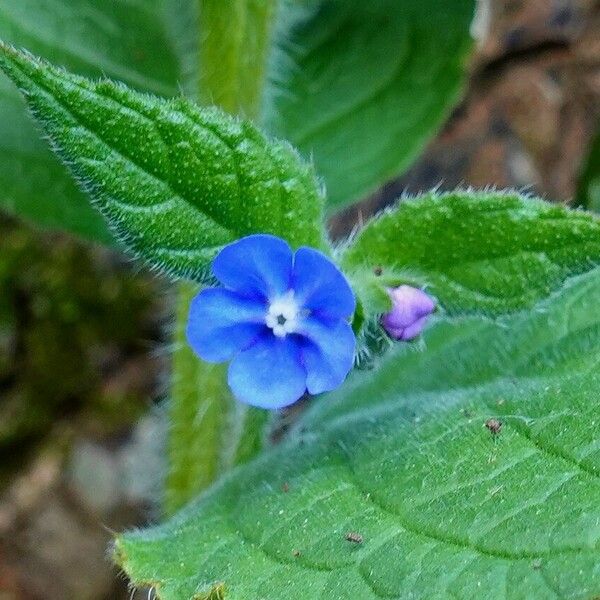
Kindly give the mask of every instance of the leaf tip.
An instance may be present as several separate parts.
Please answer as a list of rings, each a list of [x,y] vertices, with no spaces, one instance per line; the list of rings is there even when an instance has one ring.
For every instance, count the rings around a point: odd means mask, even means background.
[[[42,61],[25,50],[18,48],[7,42],[0,40],[0,69],[19,86],[23,82],[24,72],[30,74],[40,66]]]
[[[9,64],[9,59],[15,54],[16,50],[12,45],[0,39],[0,69],[6,72],[8,68]]]
[[[124,569],[124,566],[127,561],[127,556],[124,547],[122,537],[121,535],[117,535],[113,540],[110,546],[109,550],[110,556],[114,564]]]
[[[12,45],[8,43],[1,39],[0,40],[0,51],[3,53],[8,53],[13,49]]]
[[[120,569],[130,581],[130,585],[133,589],[138,588],[149,588],[154,590],[157,598],[161,597],[159,593],[161,586],[159,581],[152,579],[141,578],[134,573],[129,562],[129,558],[125,550],[126,543],[122,534],[115,536],[109,548],[109,553],[113,563]]]

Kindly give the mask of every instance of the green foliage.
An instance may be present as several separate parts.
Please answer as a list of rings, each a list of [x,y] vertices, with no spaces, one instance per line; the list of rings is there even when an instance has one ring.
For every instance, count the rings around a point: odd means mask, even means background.
[[[341,263],[353,280],[368,312],[384,312],[389,301],[382,291],[384,287],[406,282],[425,287],[445,310],[453,314],[480,312],[495,315],[530,307],[558,288],[572,275],[585,272],[600,264],[600,221],[590,214],[509,193],[457,192],[443,195],[433,194],[402,202],[399,206],[376,217],[361,230],[343,253]]]
[[[101,75],[117,78],[135,87],[167,96],[177,94],[178,66],[162,13],[162,0],[148,0],[144,3],[118,2],[111,0],[71,0],[64,2],[53,0],[3,0],[0,6],[0,39],[22,45],[37,53],[82,75],[97,77]],[[0,78],[0,207],[46,227],[66,229],[93,240],[109,243],[112,239],[102,218],[90,205],[88,200],[76,187],[66,170],[48,148],[27,114],[17,92],[5,77]]]
[[[235,472],[164,525],[118,537],[115,557],[136,584],[153,584],[162,600],[209,597],[211,589],[225,589],[227,599],[328,597],[333,599],[410,597],[421,598],[589,598],[599,593],[600,450],[597,439],[600,339],[600,270],[574,278],[535,311],[513,315],[498,323],[474,316],[457,320],[442,320],[426,334],[427,351],[420,354],[403,344],[371,374],[356,374],[348,387],[316,402],[288,442]]]
[[[267,130],[294,143],[315,162],[330,191],[330,206],[336,209],[363,196],[406,168],[441,124],[460,93],[464,77],[464,61],[472,42],[467,31],[474,12],[474,0],[461,0],[450,7],[441,0],[399,3],[386,0],[376,4],[325,0],[300,3],[284,2],[278,11],[277,33],[272,44],[270,32],[275,9],[275,0],[236,0],[228,3],[201,0],[196,16],[193,3],[151,0],[144,4],[114,2],[110,0],[71,0],[67,3],[39,0],[6,0],[0,8],[0,38],[26,48],[83,76],[106,75],[141,90],[165,96],[176,96],[179,84],[194,97],[199,89],[201,101],[253,116],[262,111]],[[107,227],[40,139],[9,81],[0,79],[0,182],[2,189],[1,206],[47,227],[61,227],[103,243],[111,240]],[[268,74],[267,101],[261,110],[266,55],[273,55]]]
[[[22,90],[28,103],[61,157],[92,197],[118,236],[140,257],[172,274],[202,281],[209,281],[209,265],[216,252],[224,245],[246,234],[260,232],[279,234],[295,245],[323,246],[322,199],[312,169],[302,161],[287,143],[267,140],[250,122],[236,119],[216,109],[201,109],[185,99],[165,100],[141,94],[109,81],[93,82],[58,69],[3,44],[0,48],[0,65]]]
[[[600,449],[597,439],[600,339],[600,221],[595,217],[513,194],[463,192],[408,201],[372,220],[340,250],[340,260],[359,294],[365,321],[390,307],[384,287],[406,283],[425,287],[439,302],[443,312],[424,336],[423,353],[400,343],[368,372],[356,372],[342,389],[316,400],[284,442],[235,471],[163,525],[117,538],[115,557],[136,585],[154,585],[163,600],[203,599],[452,597],[529,598],[589,598],[599,593]],[[157,95],[174,96],[178,77],[187,93],[232,112],[262,117],[268,131],[291,140],[315,163],[330,191],[330,209],[342,208],[403,170],[439,126],[461,91],[474,0],[382,0],[376,3],[335,0],[284,1],[278,18],[273,57],[267,68],[275,0],[199,0],[197,6],[172,0],[117,4],[109,0],[74,0],[66,7],[54,0],[7,0],[0,9],[0,35],[87,76],[102,72]],[[166,101],[105,80],[94,83],[0,43],[0,66],[18,86],[55,149],[121,239],[152,266],[203,283],[210,282],[209,263],[221,246],[251,232],[272,232],[298,244],[327,248],[322,216],[323,195],[312,168],[286,143],[268,139],[251,123],[179,98]],[[262,445],[267,414],[235,404],[224,385],[223,369],[198,361],[186,345],[183,328],[195,283],[180,287],[175,339],[166,510],[175,511],[224,471],[255,456]],[[109,236],[26,123],[14,93],[2,79],[0,89],[0,153],[0,182],[14,211],[106,241]],[[41,357],[54,355],[53,330],[41,326],[25,344]],[[14,329],[16,298],[0,302],[0,345]],[[594,152],[581,187],[592,195],[596,185]],[[69,331],[74,351],[84,356],[87,342]],[[36,382],[47,396],[52,393],[41,375]],[[262,102],[264,75],[269,78],[266,105]],[[65,320],[61,301],[53,321]],[[103,295],[93,309],[103,315]],[[0,377],[11,369],[2,361]]]
[[[587,208],[595,212],[600,213],[600,133],[598,133],[592,144],[589,155],[584,166],[579,183],[578,187],[576,200],[579,205]]]
[[[375,3],[356,0],[309,0],[302,2],[284,2],[281,10],[265,114],[266,127],[276,135],[288,139],[306,155],[311,157],[327,185],[329,208],[337,209],[363,197],[408,167],[426,143],[436,132],[459,97],[464,83],[466,55],[473,44],[468,32],[475,8],[475,0],[381,0]]]

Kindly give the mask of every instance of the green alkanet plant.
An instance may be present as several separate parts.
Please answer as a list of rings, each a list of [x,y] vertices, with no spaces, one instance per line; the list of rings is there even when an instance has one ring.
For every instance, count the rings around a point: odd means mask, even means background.
[[[600,220],[591,214],[510,192],[430,192],[389,207],[335,245],[328,237],[325,217],[365,196],[404,169],[439,126],[462,90],[474,0],[347,1],[203,0],[184,2],[151,0],[145,5],[90,1],[104,27],[83,18],[63,41],[60,17],[43,11],[43,0],[7,0],[0,9],[0,68],[16,85],[54,151],[104,220],[99,218],[31,128],[7,80],[0,80],[0,178],[5,206],[27,218],[124,247],[144,263],[179,282],[172,378],[164,523],[115,537],[113,556],[135,585],[152,587],[161,600],[355,598],[590,598],[600,594],[600,452],[597,441],[600,339]],[[307,392],[314,396],[292,423],[272,423],[273,410],[293,403]],[[75,22],[85,8],[82,0],[61,0]],[[57,67],[17,47],[22,46],[68,68]]]

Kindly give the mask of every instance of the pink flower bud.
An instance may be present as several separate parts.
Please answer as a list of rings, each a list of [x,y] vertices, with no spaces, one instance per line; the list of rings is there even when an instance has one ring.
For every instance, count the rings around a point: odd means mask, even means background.
[[[434,302],[426,293],[419,289],[406,285],[387,290],[393,305],[391,311],[382,316],[381,322],[384,328],[391,337],[397,340],[407,341],[416,338],[422,331],[430,314],[434,311],[436,306]]]

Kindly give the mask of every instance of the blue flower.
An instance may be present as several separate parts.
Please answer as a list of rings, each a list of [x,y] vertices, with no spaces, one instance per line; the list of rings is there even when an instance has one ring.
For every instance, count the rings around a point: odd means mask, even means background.
[[[212,265],[213,274],[223,287],[204,289],[192,301],[187,329],[187,338],[194,351],[205,361],[215,363],[231,361],[228,371],[228,383],[236,397],[247,404],[270,409],[280,408],[294,403],[306,392],[316,394],[334,389],[342,383],[352,367],[355,347],[355,336],[348,322],[355,309],[355,297],[345,277],[324,254],[304,246],[294,253],[285,241],[270,235],[253,235],[241,239],[225,247],[217,256]]]

